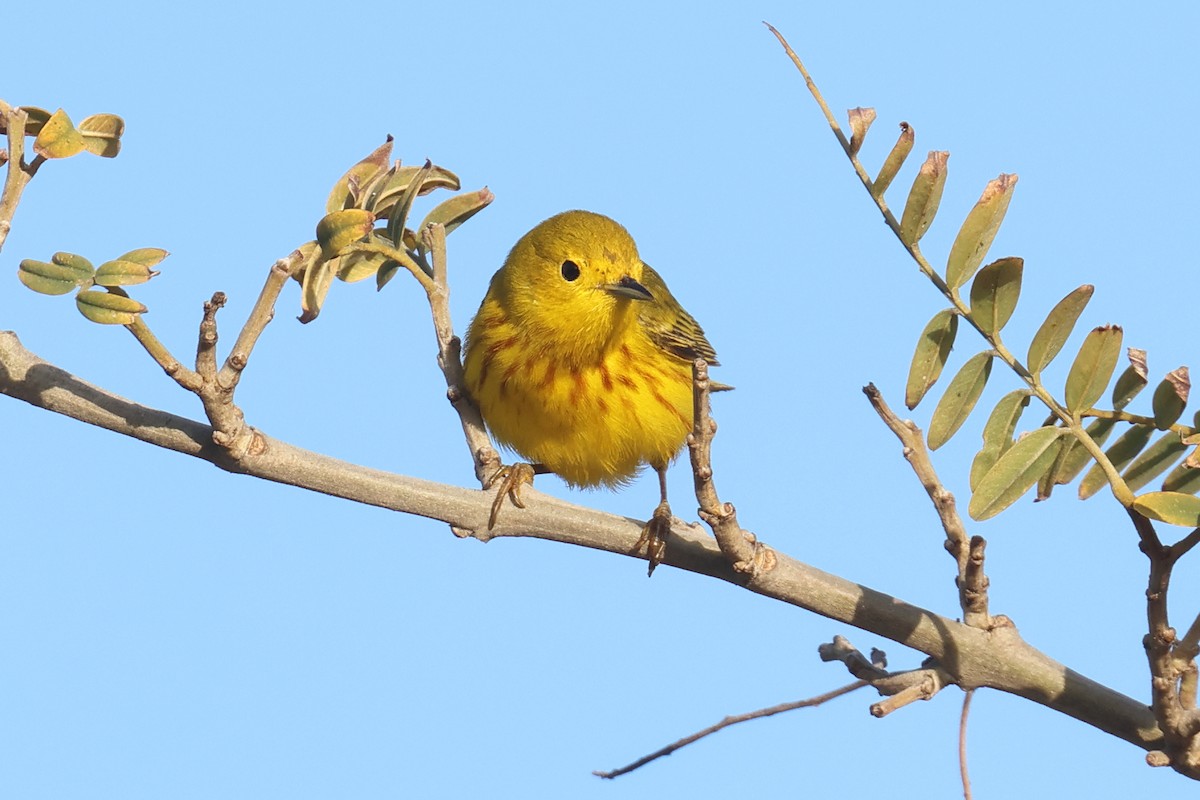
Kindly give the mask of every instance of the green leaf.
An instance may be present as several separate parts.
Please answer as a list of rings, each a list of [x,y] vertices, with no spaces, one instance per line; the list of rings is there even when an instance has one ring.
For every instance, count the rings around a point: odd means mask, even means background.
[[[340,280],[351,283],[359,281],[376,274],[381,266],[391,260],[382,254],[372,253],[354,252],[334,260],[332,267]],[[386,241],[384,237],[374,233],[371,238],[373,243],[388,246],[392,246],[390,241]]]
[[[390,211],[386,228],[386,235],[397,248],[403,247],[403,233],[413,202],[417,196],[418,191],[433,168],[432,162],[427,160],[422,168],[412,176],[404,191],[393,205]]]
[[[301,299],[302,313],[299,318],[300,322],[306,324],[316,319],[319,314],[332,282],[334,275],[334,264],[336,260],[327,260],[319,257],[307,265],[305,271],[302,282],[302,294]]]
[[[166,250],[159,248],[140,248],[128,252],[120,256],[116,260],[132,262],[152,268],[162,262],[169,254]]]
[[[1112,396],[1113,410],[1120,410],[1126,407],[1140,392],[1147,384],[1146,355],[1145,351],[1134,348],[1127,348],[1131,364],[1122,373],[1115,382]]]
[[[908,196],[900,225],[900,234],[902,242],[907,246],[914,246],[925,233],[936,215],[946,180],[949,153],[945,151],[931,151],[919,171]]]
[[[1042,427],[1021,438],[1003,455],[981,480],[968,505],[968,512],[973,520],[982,521],[996,516],[1015,502],[1038,481],[1039,477],[1052,467],[1058,455],[1064,429],[1053,427]]]
[[[1146,493],[1134,499],[1133,509],[1147,518],[1183,527],[1200,527],[1200,498],[1187,494],[1163,491]]]
[[[979,482],[1000,456],[1012,446],[1014,433],[1022,413],[1029,403],[1031,392],[1023,389],[1013,391],[1001,398],[992,411],[983,429],[983,447],[976,455],[972,463],[969,480],[972,491],[977,487]]]
[[[995,261],[980,270],[972,285],[970,295],[972,319],[977,323],[985,334],[994,335],[999,332],[1011,317],[1019,297],[1023,267],[1023,259],[1016,257],[1007,257]]]
[[[939,402],[932,416],[927,439],[930,450],[936,450],[948,441],[966,420],[979,398],[985,386],[991,370],[993,353],[986,351],[974,356],[968,360],[951,381],[945,394]]]
[[[377,287],[377,291],[381,290],[397,273],[402,266],[394,261],[390,261],[376,272]]]
[[[82,151],[85,146],[83,135],[76,129],[67,115],[62,109],[58,109],[42,126],[33,143],[33,148],[36,153],[47,159],[71,157]]]
[[[335,184],[327,200],[325,212],[330,213],[352,207],[355,195],[352,187],[359,187],[388,168],[394,139],[389,135],[384,143],[363,159],[350,168]]]
[[[92,265],[84,257],[65,253],[56,253],[50,263],[26,259],[20,262],[18,270],[18,278],[27,287],[39,293],[50,295],[62,295],[75,290],[91,280],[93,273]]]
[[[115,286],[134,285],[144,283],[159,273],[146,265],[119,259],[103,263],[96,271],[94,280],[97,285],[106,286]]]
[[[910,368],[906,387],[905,402],[908,409],[915,408],[938,379],[950,354],[956,335],[958,323],[958,314],[952,309],[945,309],[935,314],[920,335]]]
[[[872,194],[877,197],[882,197],[898,173],[913,147],[915,140],[915,134],[908,122],[900,122],[901,134],[887,157],[871,187]]]
[[[947,263],[946,282],[951,289],[956,289],[966,284],[982,262],[995,237],[1004,218],[1018,179],[1015,174],[1002,174],[987,184],[979,200],[968,214],[951,248]]]
[[[372,230],[376,218],[370,211],[353,208],[329,213],[318,222],[316,230],[316,239],[322,249],[323,256],[327,259],[333,258],[345,247],[366,237]]]
[[[1128,464],[1145,448],[1154,432],[1153,428],[1143,425],[1133,425],[1104,452],[1107,458],[1119,472]],[[1079,497],[1083,500],[1089,499],[1109,482],[1101,465],[1097,463],[1092,466],[1079,484]]]
[[[1035,335],[1030,345],[1026,365],[1030,372],[1036,375],[1048,365],[1063,347],[1070,335],[1078,319],[1094,292],[1094,286],[1084,284],[1070,293],[1053,308]]]
[[[1190,391],[1190,380],[1187,367],[1182,366],[1168,374],[1155,390],[1152,401],[1153,414],[1156,426],[1161,430],[1166,430],[1177,421],[1182,414],[1187,403]]]
[[[86,318],[95,323],[128,325],[134,322],[139,314],[147,312],[147,308],[139,302],[121,293],[89,290],[81,292],[76,296],[77,308]]]
[[[120,150],[120,138],[124,131],[125,123],[121,117],[111,114],[96,114],[86,118],[79,124],[78,128],[83,138],[84,148],[95,155],[108,158],[116,157]]]
[[[456,195],[444,201],[429,212],[418,227],[418,232],[431,224],[439,223],[444,225],[446,236],[493,201],[495,195],[485,186],[481,190]]]
[[[391,210],[412,184],[419,173],[425,174],[416,184],[416,196],[424,196],[438,189],[447,189],[455,192],[460,190],[462,184],[456,174],[438,165],[431,165],[428,172],[423,167],[394,167],[392,176],[382,188],[371,210],[380,218],[391,215]]]
[[[1076,416],[1091,408],[1099,400],[1111,379],[1120,355],[1123,332],[1119,326],[1107,325],[1093,329],[1086,337],[1069,372],[1065,389],[1065,402],[1068,410]]]
[[[1167,432],[1140,454],[1123,473],[1122,477],[1130,490],[1135,492],[1145,486],[1168,469],[1188,448],[1177,433]]]
[[[1200,490],[1200,469],[1188,466],[1185,461],[1176,466],[1165,479],[1161,487],[1163,491],[1193,494]]]

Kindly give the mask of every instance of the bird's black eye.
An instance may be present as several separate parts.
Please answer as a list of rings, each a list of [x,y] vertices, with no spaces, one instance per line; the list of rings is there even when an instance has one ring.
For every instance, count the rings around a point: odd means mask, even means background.
[[[572,282],[579,278],[580,274],[580,268],[576,263],[570,260],[565,260],[561,266],[561,273],[563,278]]]

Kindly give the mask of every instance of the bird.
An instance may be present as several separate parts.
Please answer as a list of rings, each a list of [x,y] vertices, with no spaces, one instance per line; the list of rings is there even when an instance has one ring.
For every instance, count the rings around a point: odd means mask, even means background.
[[[660,274],[641,260],[633,236],[615,220],[594,212],[573,209],[543,220],[518,240],[493,278],[467,333],[463,365],[465,384],[493,438],[529,461],[503,467],[489,480],[489,487],[500,481],[488,527],[493,528],[506,496],[523,509],[519,490],[539,473],[555,473],[573,487],[622,487],[648,465],[658,474],[661,500],[643,529],[634,553],[646,552],[650,575],[663,559],[672,516],[667,496],[666,469],[681,449],[693,424],[692,364],[697,357],[717,366],[717,355],[696,320],[676,301]]]

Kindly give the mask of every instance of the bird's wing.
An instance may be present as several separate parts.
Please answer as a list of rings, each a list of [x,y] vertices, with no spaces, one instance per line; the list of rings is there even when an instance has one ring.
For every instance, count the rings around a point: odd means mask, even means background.
[[[678,302],[671,294],[661,276],[648,265],[644,265],[642,285],[654,296],[652,301],[639,303],[639,322],[656,345],[667,352],[689,361],[702,357],[711,365],[719,365],[715,351],[706,338],[700,325]]]

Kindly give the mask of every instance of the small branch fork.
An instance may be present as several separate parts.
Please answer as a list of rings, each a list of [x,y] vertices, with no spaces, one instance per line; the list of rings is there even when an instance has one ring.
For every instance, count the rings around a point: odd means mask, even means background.
[[[276,302],[284,284],[303,265],[303,258],[298,250],[271,266],[265,285],[224,364],[218,368],[216,350],[218,335],[216,314],[226,304],[226,294],[218,292],[205,302],[199,333],[194,370],[184,366],[155,335],[140,316],[126,327],[150,355],[177,384],[200,399],[213,430],[211,439],[235,461],[261,452],[265,441],[253,428],[245,424],[243,412],[234,402],[235,391],[255,345],[273,316]]]
[[[818,653],[823,662],[841,661],[853,676],[875,688],[885,699],[870,706],[870,713],[879,719],[918,700],[929,700],[945,687],[956,683],[956,679],[932,660],[927,658],[921,669],[890,672],[886,669],[886,653],[874,648],[869,659],[859,651],[844,637],[835,636],[832,642],[819,646]]]
[[[1175,629],[1170,626],[1167,601],[1171,577],[1175,564],[1200,541],[1200,528],[1195,529],[1173,545],[1163,545],[1151,521],[1132,509],[1127,509],[1140,540],[1140,548],[1150,561],[1150,571],[1146,593],[1148,632],[1144,639],[1151,675],[1152,709],[1165,735],[1163,748],[1147,753],[1147,763],[1153,766],[1171,766],[1186,774],[1200,768],[1200,712],[1197,708],[1197,654],[1200,649],[1200,617],[1194,620],[1182,639],[1177,639]]]

